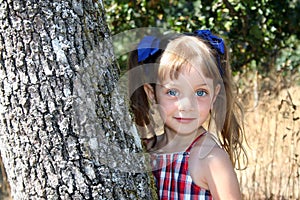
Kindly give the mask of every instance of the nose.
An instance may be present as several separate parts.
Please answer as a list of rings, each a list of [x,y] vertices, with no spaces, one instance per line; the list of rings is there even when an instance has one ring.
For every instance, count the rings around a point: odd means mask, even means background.
[[[184,97],[179,99],[178,100],[178,107],[179,111],[189,111],[194,110],[196,106],[195,103],[195,99],[197,98],[193,97]]]

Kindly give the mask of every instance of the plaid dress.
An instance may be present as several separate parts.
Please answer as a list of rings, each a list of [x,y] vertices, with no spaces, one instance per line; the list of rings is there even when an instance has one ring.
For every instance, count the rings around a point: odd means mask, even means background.
[[[209,190],[205,190],[194,183],[191,177],[190,173],[188,169],[188,161],[191,149],[195,143],[204,134],[200,134],[187,149],[185,152],[174,153],[166,154],[151,154],[151,163],[153,172],[158,190],[158,194],[161,200],[211,200],[212,198]]]

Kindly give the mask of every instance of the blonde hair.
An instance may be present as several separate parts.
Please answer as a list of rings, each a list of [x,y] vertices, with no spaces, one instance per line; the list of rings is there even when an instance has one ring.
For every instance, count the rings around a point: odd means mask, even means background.
[[[216,135],[217,133],[221,145],[229,155],[233,164],[239,167],[241,163],[239,159],[242,154],[247,158],[244,148],[242,144],[244,139],[243,119],[243,111],[241,106],[238,102],[234,89],[235,87],[232,79],[232,75],[226,48],[224,55],[219,55],[217,51],[210,46],[206,41],[196,36],[182,35],[169,41],[164,50],[156,59],[159,64],[157,72],[157,77],[162,80],[168,76],[172,79],[176,79],[182,70],[189,70],[188,67],[193,67],[201,71],[205,76],[214,80],[214,86],[219,85],[221,86],[219,94],[217,96],[212,109],[208,127],[210,127],[213,123],[216,127]],[[143,115],[145,116],[135,115],[137,123],[145,125],[149,123],[149,116]],[[148,104],[146,110],[149,109],[149,104],[145,98],[147,98],[145,94],[139,94],[140,101],[144,101],[144,104]],[[136,112],[148,113],[147,112],[139,110],[140,109],[134,111]],[[132,102],[132,106],[138,106],[138,103]]]

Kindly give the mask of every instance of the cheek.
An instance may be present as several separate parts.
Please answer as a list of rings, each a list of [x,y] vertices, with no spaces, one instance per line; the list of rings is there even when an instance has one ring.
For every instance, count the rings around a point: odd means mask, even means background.
[[[153,104],[151,109],[150,111],[154,121],[153,120],[155,127],[163,127],[165,123],[166,119],[165,121],[165,112],[163,107],[159,104]]]
[[[166,104],[159,104],[158,106],[159,110],[158,108],[160,114],[163,119],[165,119],[167,114],[168,114],[168,105]]]
[[[209,113],[210,110],[212,105],[211,105],[212,103],[208,97],[206,100],[198,101],[198,105],[197,106],[198,112],[200,112],[200,114],[205,114]]]
[[[176,105],[173,104],[175,103],[166,102],[162,102],[159,104],[157,104],[157,107],[161,117],[164,120],[162,121],[166,121],[166,119],[168,116],[173,114],[176,110]]]

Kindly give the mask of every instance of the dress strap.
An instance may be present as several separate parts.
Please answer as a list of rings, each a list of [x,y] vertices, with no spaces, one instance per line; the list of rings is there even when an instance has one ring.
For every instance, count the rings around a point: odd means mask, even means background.
[[[196,137],[194,140],[186,150],[185,152],[190,152],[191,149],[194,145],[202,136],[206,135],[207,131],[205,131],[205,132]]]

